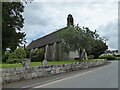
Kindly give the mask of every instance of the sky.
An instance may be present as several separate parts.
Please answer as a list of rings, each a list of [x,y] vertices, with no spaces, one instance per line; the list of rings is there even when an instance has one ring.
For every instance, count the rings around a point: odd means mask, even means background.
[[[39,0],[39,3],[38,0],[35,0],[31,3],[25,4],[24,3],[25,7],[23,15],[25,19],[24,28],[22,28],[22,31],[26,33],[27,45],[34,40],[44,36],[59,29],[67,26],[67,18],[68,14],[72,14],[72,15],[74,19],[74,25],[80,24],[79,25],[80,27],[84,27],[82,26],[89,27],[93,32],[96,28],[98,34],[102,37],[106,37],[108,39],[107,44],[109,48],[109,49],[114,50],[118,49],[118,0],[102,0],[98,2],[98,0],[65,0],[67,1],[59,0]]]

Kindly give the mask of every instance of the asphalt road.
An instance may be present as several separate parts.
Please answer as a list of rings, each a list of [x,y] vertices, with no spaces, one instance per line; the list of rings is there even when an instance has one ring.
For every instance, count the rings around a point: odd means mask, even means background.
[[[118,62],[116,61],[112,62],[111,64],[97,68],[96,69],[81,73],[79,73],[75,75],[68,77],[58,80],[51,82],[41,85],[33,87],[34,88],[118,88]]]

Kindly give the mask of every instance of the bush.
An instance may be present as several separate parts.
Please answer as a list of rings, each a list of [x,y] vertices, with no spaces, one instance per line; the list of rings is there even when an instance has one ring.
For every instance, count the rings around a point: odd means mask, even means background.
[[[37,49],[36,51],[32,52],[31,53],[31,61],[34,62],[40,62],[44,60],[44,50],[42,49]]]
[[[120,57],[120,55],[116,55],[114,54],[115,57]]]
[[[88,59],[93,59],[94,57],[95,56],[92,55],[88,56]]]
[[[26,58],[30,58],[30,53],[29,49],[25,48]]]
[[[25,50],[21,48],[16,49],[14,52],[12,52],[7,60],[7,63],[21,63],[23,58],[27,57],[26,56]]]
[[[22,60],[20,59],[9,59],[5,62],[8,63],[12,63],[10,64],[17,63],[22,63]]]
[[[98,57],[101,59],[105,59],[110,60],[115,60],[115,56],[113,55],[103,55]]]
[[[120,55],[118,55],[112,54],[114,55],[116,60],[120,60]]]
[[[8,53],[7,51],[2,57],[2,62],[6,62],[10,55],[9,51]]]

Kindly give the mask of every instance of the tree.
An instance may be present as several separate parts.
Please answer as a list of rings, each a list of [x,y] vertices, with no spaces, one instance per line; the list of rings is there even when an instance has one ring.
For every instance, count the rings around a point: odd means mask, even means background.
[[[2,57],[2,62],[6,62],[6,61],[9,57],[11,53],[10,52],[6,52]]]
[[[68,52],[71,51],[76,51],[80,54],[79,55],[80,60],[82,60],[81,55],[83,49],[87,50],[88,49],[91,47],[91,43],[93,42],[95,36],[95,32],[90,31],[89,28],[86,27],[85,29],[85,27],[81,28],[77,25],[78,26],[71,27],[67,27],[69,28],[62,30],[64,31],[61,31],[59,35],[62,40],[62,46],[64,49],[65,50]]]
[[[95,40],[93,45],[92,48],[91,52],[89,53],[92,55],[94,55],[94,58],[98,58],[99,56],[100,55],[104,53],[108,48],[109,47],[105,44],[107,43],[102,42],[104,41],[100,39],[96,40]]]
[[[12,52],[9,56],[7,60],[7,63],[21,63],[22,62],[22,58],[23,60],[26,56],[26,53],[24,49],[22,48],[17,48],[19,49],[15,49],[14,52]]]
[[[26,54],[26,58],[30,58],[30,52],[28,48],[24,48]]]
[[[3,55],[6,50],[6,48],[10,48],[12,52],[13,51],[15,50],[18,45],[19,47],[20,42],[22,45],[23,38],[27,35],[23,32],[21,32],[21,28],[23,28],[24,20],[23,16],[22,15],[23,10],[24,12],[24,7],[22,2],[3,2],[2,5],[2,49]]]
[[[62,46],[64,50],[68,52],[71,51],[77,51],[79,54],[79,59],[82,60],[81,54],[84,48],[86,50],[88,54],[92,54],[96,56],[102,53],[106,50],[106,44],[102,42],[104,41],[98,39],[100,38],[99,36],[96,32],[96,30],[94,31],[92,31],[87,27],[80,28],[77,24],[77,26],[67,27],[68,28],[63,30],[59,33],[59,37],[62,39],[61,43],[62,41]],[[96,49],[96,45],[97,47],[102,46],[100,49]],[[96,53],[97,51],[97,55]]]

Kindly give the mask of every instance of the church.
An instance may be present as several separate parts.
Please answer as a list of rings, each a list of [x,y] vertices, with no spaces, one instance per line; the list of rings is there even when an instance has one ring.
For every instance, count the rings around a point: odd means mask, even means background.
[[[67,26],[63,28],[51,33],[47,35],[37,39],[31,42],[27,47],[30,51],[33,51],[37,49],[43,49],[45,54],[44,57],[45,60],[50,61],[61,61],[70,60],[74,60],[78,58],[79,58],[79,56],[77,52],[69,52],[69,53],[64,51],[62,48],[60,42],[61,44],[61,40],[62,39],[58,38],[57,33],[58,33],[65,29],[69,26],[74,26],[74,20],[72,15],[70,13],[67,18]]]

